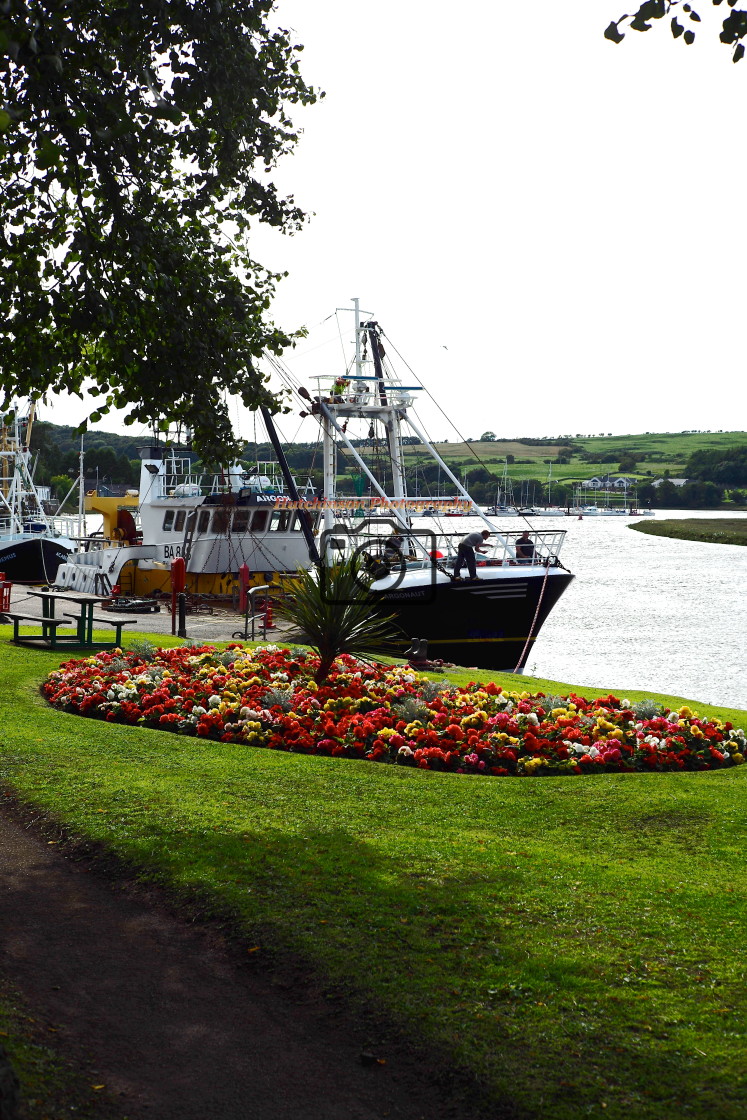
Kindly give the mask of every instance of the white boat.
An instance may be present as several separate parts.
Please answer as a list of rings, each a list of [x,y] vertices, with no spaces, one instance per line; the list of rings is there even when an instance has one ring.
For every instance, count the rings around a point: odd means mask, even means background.
[[[10,583],[47,584],[55,580],[60,564],[65,562],[76,545],[76,540],[70,534],[76,530],[68,518],[57,517],[49,512],[49,503],[43,498],[34,482],[31,465],[30,437],[34,416],[33,403],[24,415],[16,408],[9,421],[0,425],[0,569]],[[78,530],[82,536],[82,524]]]
[[[204,473],[195,468],[195,455],[185,449],[152,445],[141,450],[141,475],[136,506],[117,498],[93,498],[88,507],[104,516],[102,540],[86,552],[70,557],[57,573],[56,585],[78,591],[107,594],[115,587],[120,595],[149,597],[170,592],[172,562],[184,559],[187,591],[194,595],[235,596],[243,568],[250,583],[275,583],[309,563],[308,534],[318,526],[320,499],[311,499],[304,513],[281,508],[282,487],[268,474],[249,474],[241,464],[235,464],[218,473]]]

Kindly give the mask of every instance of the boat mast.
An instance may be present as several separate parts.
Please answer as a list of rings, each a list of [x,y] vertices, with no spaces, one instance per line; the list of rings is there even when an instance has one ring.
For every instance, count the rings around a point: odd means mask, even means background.
[[[318,567],[321,562],[319,554],[306,511],[299,508],[300,497],[281,444],[279,440],[272,416],[266,406],[261,406],[261,413],[269,436],[278,459],[281,472],[291,498],[297,507],[301,526],[308,547],[310,558]]]
[[[79,487],[78,504],[78,533],[81,538],[84,534],[84,529],[85,525],[84,516],[84,488],[85,484],[84,471],[84,436],[81,435],[79,458],[79,462],[78,483]]]
[[[384,421],[392,470],[393,494],[396,500],[406,498],[405,477],[399,414],[387,399],[386,388],[382,359],[384,352],[380,338],[378,324],[371,319],[364,327],[367,332],[381,404],[390,410]]]

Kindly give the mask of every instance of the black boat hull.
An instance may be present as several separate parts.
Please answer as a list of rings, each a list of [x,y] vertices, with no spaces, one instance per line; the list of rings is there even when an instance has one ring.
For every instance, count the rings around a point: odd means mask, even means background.
[[[427,639],[429,659],[439,659],[459,665],[513,672],[524,668],[545,619],[574,577],[564,571],[552,571],[545,580],[543,570],[534,569],[531,574],[517,574],[508,578],[480,580],[474,584],[465,582],[441,583],[421,588],[401,587],[382,596],[383,609],[396,614],[398,624],[410,639]]]
[[[39,536],[0,542],[0,572],[4,572],[7,580],[13,583],[34,584],[42,584],[54,582],[59,566],[67,560],[71,550],[53,538]]]

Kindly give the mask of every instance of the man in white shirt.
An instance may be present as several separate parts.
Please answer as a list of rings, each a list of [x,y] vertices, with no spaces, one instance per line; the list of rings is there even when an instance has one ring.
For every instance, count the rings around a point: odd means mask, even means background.
[[[454,577],[459,579],[462,568],[466,563],[470,580],[477,580],[475,551],[485,553],[487,549],[478,547],[485,543],[490,534],[486,529],[481,532],[474,532],[467,534],[459,544],[454,569]]]

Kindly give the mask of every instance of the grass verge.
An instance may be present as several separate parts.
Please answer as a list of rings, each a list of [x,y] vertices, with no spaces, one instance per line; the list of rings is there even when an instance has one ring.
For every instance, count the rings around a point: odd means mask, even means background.
[[[705,774],[608,774],[591,778],[479,779],[350,761],[290,755],[92,721],[53,711],[39,697],[38,684],[62,656],[6,645],[9,628],[0,628],[0,779],[21,797],[183,895],[209,899],[217,912],[234,914],[259,955],[300,957],[316,975],[380,1011],[433,1060],[472,1071],[487,1105],[511,1102],[517,1115],[568,1120],[585,1115],[656,1120],[676,1116],[738,1120],[747,1108],[742,1058],[747,1008],[741,947],[747,889],[740,867],[747,834],[747,767]],[[449,672],[454,683],[489,678],[507,686],[562,692],[573,685],[485,672]],[[745,724],[747,714],[686,701],[700,712]],[[685,699],[655,696],[672,707]],[[580,688],[589,697],[610,691]]]
[[[710,543],[740,545],[747,545],[747,520],[733,518],[715,518],[706,520],[698,519],[667,520],[655,522],[643,522],[630,525],[631,529],[651,535]]]

